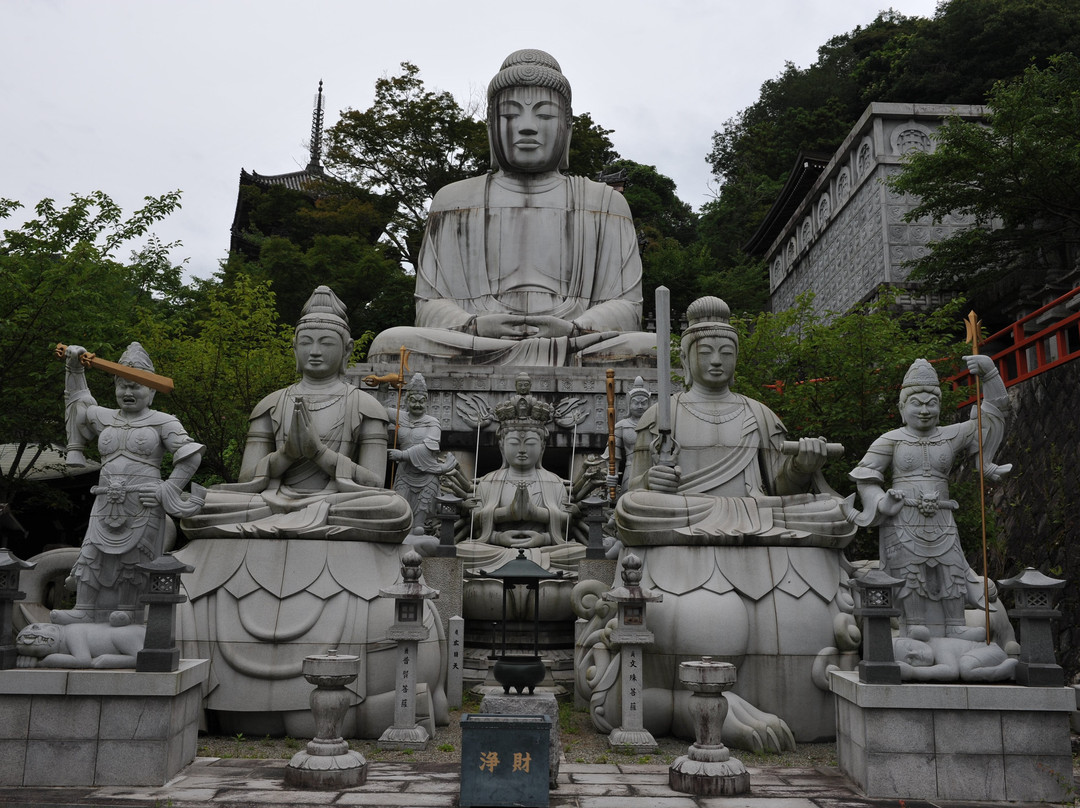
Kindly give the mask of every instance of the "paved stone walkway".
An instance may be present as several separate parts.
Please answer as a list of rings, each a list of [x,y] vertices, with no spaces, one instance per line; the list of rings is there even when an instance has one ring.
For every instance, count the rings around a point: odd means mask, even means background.
[[[165,786],[158,788],[114,787],[26,788],[0,787],[0,806],[7,808],[62,808],[120,806],[131,808],[181,808],[279,806],[298,808],[365,806],[419,808],[455,808],[459,799],[459,767],[453,764],[370,763],[367,782],[363,787],[329,792],[287,789],[283,782],[286,760],[265,760],[198,758]],[[558,789],[550,793],[550,808],[861,808],[865,806],[920,808],[1007,805],[1011,808],[1027,808],[1019,803],[971,803],[912,800],[874,800],[863,798],[836,768],[750,768],[752,793],[737,797],[695,797],[670,790],[666,765],[610,765],[561,763]]]

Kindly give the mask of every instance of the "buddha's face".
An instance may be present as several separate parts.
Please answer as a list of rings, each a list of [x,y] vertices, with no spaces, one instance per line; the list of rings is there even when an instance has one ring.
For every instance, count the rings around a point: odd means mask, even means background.
[[[538,433],[531,430],[511,430],[502,436],[500,444],[505,462],[511,468],[517,471],[526,471],[536,469],[540,463],[544,448],[544,438]]]
[[[899,407],[903,422],[911,430],[917,434],[926,434],[937,428],[940,420],[940,396],[933,392],[914,391],[902,400]]]
[[[528,395],[531,389],[531,379],[527,375],[521,374],[515,378],[515,388],[517,393],[522,396]]]
[[[294,350],[299,372],[307,379],[321,380],[337,377],[342,372],[345,361],[348,355],[347,351],[351,352],[351,342],[346,343],[339,332],[331,328],[308,326],[297,332],[294,343]]]
[[[153,398],[153,390],[136,382],[117,377],[115,381],[115,393],[117,402],[121,411],[128,415],[135,415],[140,414],[148,409]]]
[[[536,173],[556,170],[566,144],[567,122],[563,98],[556,92],[546,87],[510,87],[498,93],[494,106],[494,136],[497,141],[497,151],[501,156],[500,162],[505,170],[527,173]]]
[[[689,371],[694,384],[708,390],[721,391],[728,389],[733,378],[737,359],[737,348],[730,339],[714,336],[706,336],[698,339],[691,345],[687,359]]]

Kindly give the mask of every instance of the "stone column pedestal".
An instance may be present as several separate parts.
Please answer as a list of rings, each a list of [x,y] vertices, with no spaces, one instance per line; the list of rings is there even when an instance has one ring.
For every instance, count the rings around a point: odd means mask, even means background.
[[[732,757],[721,739],[721,730],[728,708],[723,692],[735,686],[736,670],[733,664],[714,661],[708,656],[699,661],[684,662],[680,664],[679,679],[693,694],[689,700],[689,709],[694,722],[696,741],[690,747],[687,754],[677,759],[669,768],[669,785],[674,790],[698,795],[717,796],[732,796],[750,791],[750,776],[741,761]]]
[[[352,655],[338,655],[333,648],[328,654],[304,657],[303,674],[306,680],[317,687],[309,698],[316,728],[316,737],[307,744],[307,749],[294,755],[286,767],[285,782],[292,786],[321,789],[339,789],[361,785],[366,781],[367,762],[360,753],[349,749],[348,743],[340,736],[340,724],[349,707],[351,695],[345,686],[355,680],[359,673],[359,657]]]

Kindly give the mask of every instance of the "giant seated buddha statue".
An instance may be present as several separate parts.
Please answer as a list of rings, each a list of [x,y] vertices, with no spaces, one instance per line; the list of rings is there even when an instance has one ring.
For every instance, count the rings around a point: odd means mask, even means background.
[[[657,639],[644,653],[644,725],[655,735],[694,736],[685,690],[678,679],[678,663],[708,655],[739,665],[737,685],[727,696],[731,706],[723,731],[725,742],[740,748],[781,750],[800,742],[831,737],[834,731],[831,695],[814,680],[814,665],[823,651],[854,650],[849,598],[842,586],[841,550],[853,537],[855,529],[844,517],[840,496],[829,488],[820,472],[831,450],[823,438],[788,441],[782,421],[766,405],[730,390],[740,346],[725,303],[717,298],[700,298],[690,306],[680,348],[688,389],[670,397],[670,422],[663,431],[674,439],[674,457],[660,455],[658,406],[650,407],[639,420],[628,489],[616,506],[617,532],[625,549],[643,560],[641,586],[663,593],[663,600],[649,607],[649,628]],[[590,676],[594,689],[591,698],[594,723],[604,730],[605,716],[620,715],[611,702],[618,697],[617,678],[598,664]],[[600,664],[614,650],[587,649]],[[578,668],[589,671],[591,661],[578,659]]]
[[[388,414],[373,397],[345,382],[344,371],[353,346],[344,305],[328,287],[319,286],[305,305],[295,331],[294,346],[300,381],[265,397],[253,410],[238,483],[214,486],[207,492],[205,510],[181,523],[190,541],[176,556],[196,569],[184,582],[190,601],[182,610],[180,632],[185,655],[212,660],[205,705],[221,731],[308,737],[314,732],[308,701],[312,687],[302,677],[303,657],[333,648],[362,657],[362,675],[350,686],[353,702],[342,731],[361,737],[376,737],[393,722],[395,685],[395,643],[386,639],[394,620],[393,602],[378,597],[379,589],[399,578],[401,545],[413,521],[406,499],[383,487],[387,457]],[[446,718],[439,653],[441,624],[429,603],[425,608],[425,623],[431,627],[430,639],[420,643],[418,680],[429,688],[431,715]]]
[[[432,201],[416,274],[416,325],[393,328],[379,334],[370,347],[369,358],[376,362],[396,360],[403,345],[419,356],[478,364],[547,366],[626,362],[653,354],[655,336],[641,332],[641,265],[631,213],[623,197],[607,185],[562,173],[567,169],[571,119],[571,88],[555,59],[541,50],[522,50],[509,55],[488,87],[488,128],[492,154],[492,172],[443,187]]]

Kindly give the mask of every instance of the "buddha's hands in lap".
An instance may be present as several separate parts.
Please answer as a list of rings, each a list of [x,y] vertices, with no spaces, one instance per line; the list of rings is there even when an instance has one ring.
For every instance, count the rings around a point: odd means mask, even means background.
[[[681,481],[681,470],[680,466],[656,465],[649,468],[647,475],[647,485],[649,490],[657,492],[674,494],[678,492],[678,488]]]
[[[574,328],[573,323],[554,316],[542,315],[533,315],[489,314],[477,316],[474,325],[477,335],[483,337],[518,340],[539,337],[547,338],[569,336]]]
[[[514,548],[528,548],[545,546],[551,542],[549,535],[539,531],[523,529],[493,532],[490,543],[495,545]]]
[[[604,341],[618,336],[619,332],[615,331],[603,331],[586,333],[569,339],[571,352],[577,352]]]

